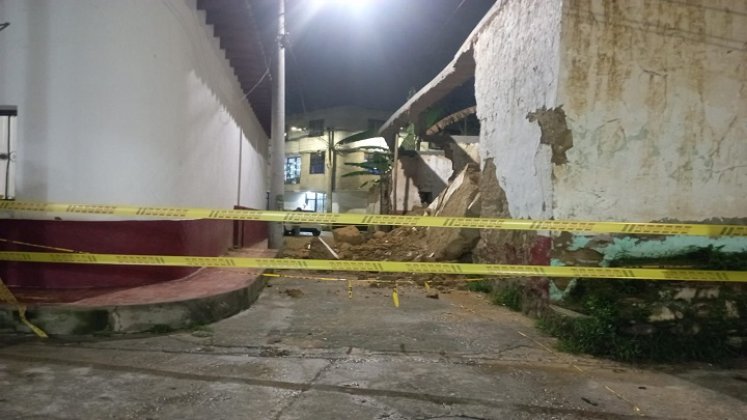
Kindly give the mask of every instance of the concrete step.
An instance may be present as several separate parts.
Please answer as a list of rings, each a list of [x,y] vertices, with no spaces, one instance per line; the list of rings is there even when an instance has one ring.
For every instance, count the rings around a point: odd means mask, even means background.
[[[53,290],[17,293],[17,298],[27,305],[27,319],[50,335],[118,334],[152,332],[165,332],[205,325],[233,315],[247,308],[256,300],[265,284],[261,269],[239,269],[205,268],[185,278],[166,282],[124,289],[80,291],[79,298],[74,298],[75,290]],[[20,320],[15,307],[7,304],[0,304],[0,333],[32,333]],[[230,252],[230,256],[273,258],[276,250],[258,249],[253,248]]]

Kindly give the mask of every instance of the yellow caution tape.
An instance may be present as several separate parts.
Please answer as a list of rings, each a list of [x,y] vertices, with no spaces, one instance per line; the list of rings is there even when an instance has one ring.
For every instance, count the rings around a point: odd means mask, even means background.
[[[0,252],[0,261],[13,261],[33,263],[55,263],[119,265],[170,266],[237,268],[316,270],[415,273],[429,273],[467,275],[536,277],[604,278],[627,279],[672,280],[718,282],[747,282],[747,271],[731,271],[631,268],[514,265],[449,263],[437,262],[361,261],[256,258],[246,257],[214,257],[101,254],[16,252]]]
[[[38,336],[42,338],[48,338],[47,334],[41,329],[34,325],[27,319],[26,314],[27,309],[25,305],[20,304],[16,298],[0,278],[0,301],[2,301],[16,306],[19,316],[20,320],[33,332]]]
[[[16,298],[4,283],[0,279],[0,301],[8,303],[13,305],[17,305],[19,303],[18,302]]]
[[[428,227],[493,229],[503,230],[557,231],[601,233],[708,236],[747,236],[747,225],[686,224],[680,223],[649,223],[537,220],[430,216],[347,214],[269,211],[259,210],[237,210],[169,207],[142,207],[110,205],[63,204],[4,201],[0,203],[0,210],[12,211],[102,215],[136,217],[154,217],[174,219],[201,219],[244,220],[295,223],[374,225],[390,225]]]
[[[283,277],[279,274],[275,273],[263,273],[262,275],[266,277]]]
[[[25,305],[18,305],[19,316],[22,322],[33,332],[40,338],[48,338],[47,334],[43,330],[38,327],[34,325],[27,319],[26,314],[27,309]]]

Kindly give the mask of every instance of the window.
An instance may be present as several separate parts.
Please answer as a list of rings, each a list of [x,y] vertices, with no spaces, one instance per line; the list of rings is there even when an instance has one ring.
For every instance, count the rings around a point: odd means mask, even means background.
[[[0,199],[8,200],[14,198],[15,194],[15,155],[17,127],[16,126],[17,109],[14,107],[0,106]]]
[[[373,130],[377,130],[383,126],[384,122],[383,120],[375,119],[368,119],[368,129],[369,131]]]
[[[309,132],[308,136],[313,137],[324,136],[324,119],[317,119],[315,120],[309,120]]]
[[[301,156],[291,156],[286,158],[285,169],[285,184],[297,184],[300,182],[301,160]]]
[[[325,172],[324,168],[325,164],[325,152],[316,152],[310,154],[310,163],[309,174],[324,174]]]
[[[308,211],[321,212],[325,210],[326,202],[326,193],[308,192],[305,195],[305,209]]]

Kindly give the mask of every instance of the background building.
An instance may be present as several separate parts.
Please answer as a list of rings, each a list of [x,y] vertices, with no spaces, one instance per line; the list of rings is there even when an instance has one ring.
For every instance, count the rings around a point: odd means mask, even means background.
[[[371,159],[373,149],[360,148],[367,146],[388,148],[382,138],[358,142],[348,145],[337,144],[342,140],[356,133],[378,129],[389,114],[385,111],[373,110],[359,107],[348,106],[324,109],[306,113],[287,116],[285,187],[285,208],[290,211],[299,208],[309,211],[324,212],[327,207],[328,194],[332,190],[332,199],[331,208],[333,212],[365,212],[369,201],[370,189],[379,177],[373,170],[371,175],[343,176],[362,168],[346,164],[364,162]]]

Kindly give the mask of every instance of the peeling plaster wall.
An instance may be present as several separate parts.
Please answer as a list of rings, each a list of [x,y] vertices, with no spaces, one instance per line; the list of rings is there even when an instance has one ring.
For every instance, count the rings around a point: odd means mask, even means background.
[[[552,214],[551,151],[548,145],[540,144],[540,127],[526,119],[527,114],[542,107],[555,107],[559,57],[558,48],[562,5],[561,1],[530,0],[502,1],[500,12],[478,37],[475,46],[475,93],[477,104],[477,114],[481,124],[480,143],[480,155],[483,160],[492,158],[495,164],[497,178],[505,193],[511,218],[549,218]]]
[[[747,198],[744,188],[747,183],[747,20],[747,1],[703,0],[685,2],[671,2],[655,0],[566,0],[561,39],[562,49],[558,103],[564,104],[568,125],[573,133],[573,147],[567,151],[568,164],[553,167],[555,207],[553,215],[559,219],[580,219],[648,221],[666,218],[698,221],[715,217],[734,218],[747,216]]]

